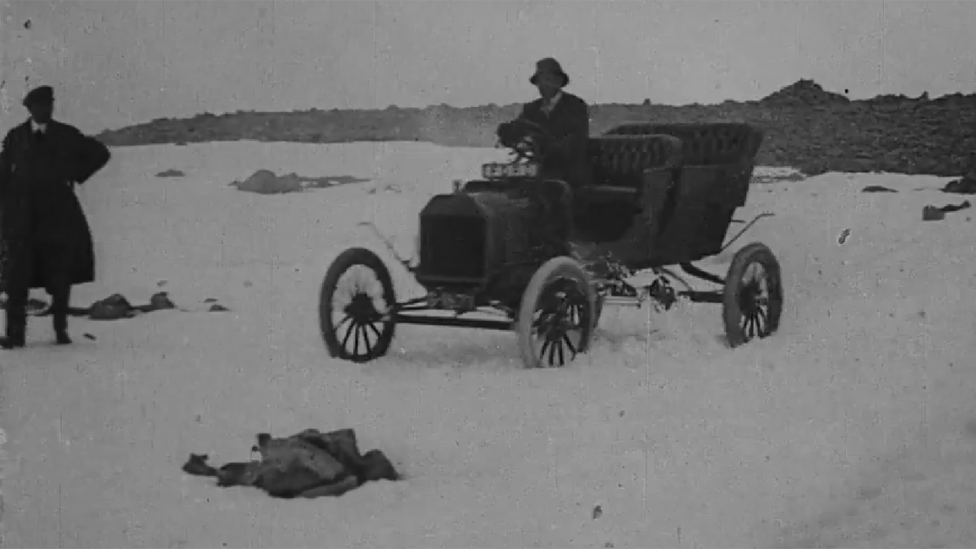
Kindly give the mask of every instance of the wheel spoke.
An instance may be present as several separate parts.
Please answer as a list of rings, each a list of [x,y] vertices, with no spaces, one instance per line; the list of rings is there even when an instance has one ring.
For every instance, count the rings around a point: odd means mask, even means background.
[[[368,356],[369,350],[369,343],[368,332],[365,324],[360,324],[359,331],[360,329],[360,338],[362,346],[365,352],[360,356]]]
[[[366,356],[371,355],[373,350],[373,343],[370,342],[369,334],[366,330],[365,326],[367,326],[375,330],[375,328],[372,324],[368,324],[363,327],[363,334],[364,344],[366,352]]]
[[[361,329],[361,324],[356,323],[354,330],[355,330],[353,355],[359,357],[359,341]]]
[[[548,358],[548,362],[550,366],[554,365],[555,359],[555,354],[556,342],[553,342],[549,347]]]
[[[749,314],[742,315],[744,321],[742,325],[744,334],[747,339],[751,339],[753,337],[752,335],[753,315]]]
[[[546,338],[540,350],[540,359],[544,359],[546,354],[546,352],[550,347],[550,342],[548,338]]]
[[[563,340],[570,351],[573,358],[578,354],[578,352],[575,346],[572,342],[568,334],[563,334]]]
[[[370,323],[366,325],[371,329],[378,339],[382,337],[380,330],[376,327],[375,323]]]
[[[347,349],[348,342],[350,337],[355,329],[357,325],[355,322],[352,322],[345,334],[345,335],[342,341],[342,345],[343,349]]]
[[[337,335],[339,331],[346,323],[352,321],[352,317],[350,315],[346,314],[341,321],[337,324],[336,323],[333,330]]]

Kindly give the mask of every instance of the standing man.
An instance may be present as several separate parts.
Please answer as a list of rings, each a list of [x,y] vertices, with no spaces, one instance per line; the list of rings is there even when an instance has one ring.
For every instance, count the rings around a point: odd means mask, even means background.
[[[26,338],[26,307],[30,288],[45,288],[52,296],[51,310],[57,343],[63,345],[72,343],[66,328],[71,286],[94,281],[94,254],[90,229],[73,187],[83,183],[106,165],[111,155],[106,146],[69,125],[53,120],[54,100],[53,89],[47,85],[29,91],[23,102],[32,118],[11,130],[4,139],[0,151],[0,233],[6,253],[3,277],[7,294],[5,337],[0,338],[0,349],[24,347]]]

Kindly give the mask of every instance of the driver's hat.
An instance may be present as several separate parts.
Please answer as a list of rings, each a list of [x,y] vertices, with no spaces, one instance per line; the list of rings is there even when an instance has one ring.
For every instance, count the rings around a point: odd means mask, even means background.
[[[530,83],[535,84],[539,75],[546,73],[560,76],[562,79],[564,88],[569,82],[569,78],[562,69],[561,66],[557,60],[553,58],[544,58],[536,63],[536,70],[530,79]]]
[[[44,104],[51,103],[55,100],[52,86],[43,85],[29,91],[23,99],[23,106],[29,106],[33,104]]]

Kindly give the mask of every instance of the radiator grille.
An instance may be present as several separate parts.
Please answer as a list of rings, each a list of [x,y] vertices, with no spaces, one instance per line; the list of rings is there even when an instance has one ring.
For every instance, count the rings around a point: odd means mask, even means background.
[[[425,277],[451,277],[480,278],[485,275],[486,233],[484,220],[479,218],[438,216],[429,216],[421,219],[421,271]]]

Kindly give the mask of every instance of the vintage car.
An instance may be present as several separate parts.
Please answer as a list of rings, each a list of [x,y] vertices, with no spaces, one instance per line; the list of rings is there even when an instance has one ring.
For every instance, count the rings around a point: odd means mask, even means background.
[[[697,302],[722,303],[727,342],[734,347],[776,331],[783,305],[780,265],[771,251],[762,243],[751,243],[737,251],[724,278],[695,267],[693,262],[723,251],[759,219],[772,214],[760,214],[724,243],[735,210],[745,204],[762,132],[750,125],[737,123],[685,124],[626,123],[587,141],[593,172],[592,181],[574,192],[565,182],[540,171],[543,152],[538,144],[550,139],[541,128],[525,122],[525,138],[513,147],[512,162],[484,164],[481,179],[456,183],[451,192],[432,197],[419,216],[418,256],[411,261],[398,256],[389,241],[375,231],[391,253],[427,292],[425,296],[398,302],[389,270],[376,252],[356,246],[340,254],[328,269],[320,293],[320,329],[331,356],[356,362],[367,362],[387,354],[397,323],[516,331],[522,361],[528,367],[561,366],[587,350],[604,305],[651,303],[668,309],[680,295]],[[677,265],[690,275],[721,286],[715,291],[674,290],[668,279],[681,279],[667,267]],[[372,272],[373,289],[358,283],[348,292],[339,283],[354,271]],[[585,257],[573,251],[575,242],[588,243]],[[643,284],[632,283],[640,273],[650,275]],[[564,234],[565,242],[553,242],[552,234]]]

